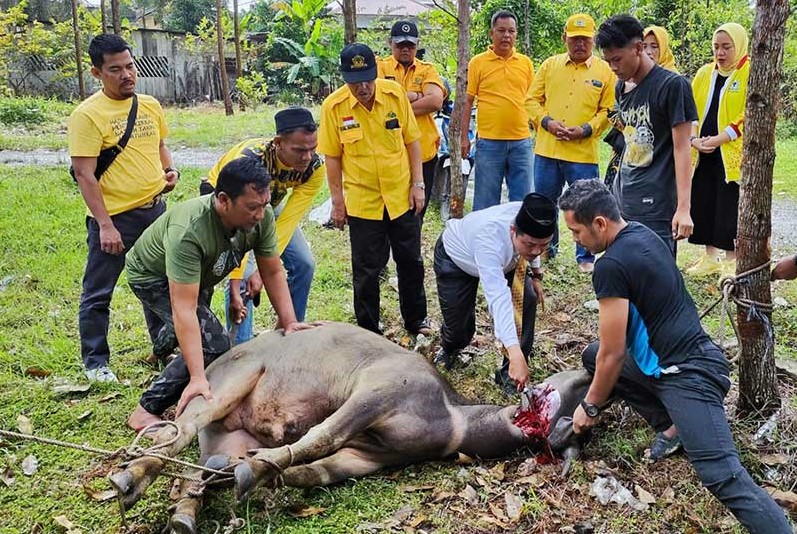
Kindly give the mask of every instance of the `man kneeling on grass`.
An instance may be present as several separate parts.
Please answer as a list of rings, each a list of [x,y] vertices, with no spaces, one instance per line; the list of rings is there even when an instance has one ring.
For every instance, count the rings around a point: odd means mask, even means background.
[[[697,312],[668,246],[652,231],[639,223],[623,221],[614,197],[598,180],[575,182],[561,197],[559,205],[576,242],[594,253],[606,253],[594,264],[593,285],[599,304],[599,342],[591,344],[582,354],[583,365],[594,376],[587,395],[573,415],[574,432],[581,433],[596,424],[602,407],[613,397],[622,398],[658,432],[649,452],[652,460],[660,459],[683,446],[703,485],[725,505],[748,530],[757,533],[792,533],[783,512],[766,492],[756,484],[741,464],[725,414],[723,400],[730,386],[729,366],[721,349],[713,343],[700,324]]]
[[[163,412],[177,401],[178,416],[193,397],[201,395],[209,401],[213,396],[203,369],[231,347],[227,331],[210,309],[213,287],[239,265],[247,251],[254,251],[259,273],[278,318],[277,328],[284,328],[285,334],[312,327],[297,321],[276,245],[276,226],[270,202],[270,177],[260,159],[242,156],[222,167],[214,193],[190,200],[173,207],[146,230],[127,255],[126,264],[130,286],[145,308],[160,317],[165,325],[152,340],[154,356],[162,358],[172,353],[179,345],[182,354],[170,363],[142,396],[139,404],[127,423],[135,431],[160,420]]]

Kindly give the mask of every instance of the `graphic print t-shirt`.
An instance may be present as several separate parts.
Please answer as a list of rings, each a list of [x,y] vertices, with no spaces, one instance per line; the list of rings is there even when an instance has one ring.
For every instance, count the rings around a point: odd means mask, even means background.
[[[677,197],[673,151],[672,128],[681,123],[697,120],[697,111],[689,84],[683,76],[655,66],[638,86],[623,95],[623,82],[618,82],[616,89],[618,116],[625,141],[625,148],[618,173],[619,179],[614,182],[614,192],[620,202],[624,218],[637,221],[670,221],[674,215],[677,203]]]

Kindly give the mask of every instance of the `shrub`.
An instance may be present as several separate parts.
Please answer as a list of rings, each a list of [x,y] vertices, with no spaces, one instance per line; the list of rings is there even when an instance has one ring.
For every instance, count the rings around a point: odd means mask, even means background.
[[[45,123],[49,117],[46,104],[46,100],[26,97],[18,98],[0,97],[0,123],[8,125],[31,125]]]

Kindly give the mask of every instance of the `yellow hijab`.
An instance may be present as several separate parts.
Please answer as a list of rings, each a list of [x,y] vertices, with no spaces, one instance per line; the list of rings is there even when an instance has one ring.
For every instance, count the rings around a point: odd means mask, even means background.
[[[746,58],[749,39],[746,31],[739,23],[725,23],[715,30],[713,37],[714,39],[719,32],[725,32],[730,38],[734,45],[736,54],[732,68],[725,70],[721,69],[715,60],[715,66],[722,76],[729,76],[740,64],[742,60]]]
[[[658,64],[662,67],[671,71],[678,73],[674,56],[670,48],[670,40],[668,32],[665,28],[658,26],[650,26],[644,29],[643,35],[646,36],[653,32],[659,47],[659,57]]]

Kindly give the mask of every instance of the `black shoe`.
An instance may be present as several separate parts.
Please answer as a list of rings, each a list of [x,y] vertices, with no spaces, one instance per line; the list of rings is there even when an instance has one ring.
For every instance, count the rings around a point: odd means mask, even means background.
[[[416,328],[412,330],[408,329],[413,335],[417,335],[422,334],[427,337],[432,335],[433,331],[427,319],[424,319]]]
[[[441,347],[437,352],[433,360],[433,365],[441,365],[446,369],[444,370],[450,371],[454,366],[458,358],[458,352],[450,352]]]
[[[663,432],[658,432],[655,437],[652,443],[647,457],[652,463],[672,455],[679,451],[682,447],[682,443],[678,434],[671,438],[666,437]]]
[[[514,380],[509,377],[508,368],[502,367],[495,370],[495,382],[506,396],[512,397],[518,394],[516,383]]]

